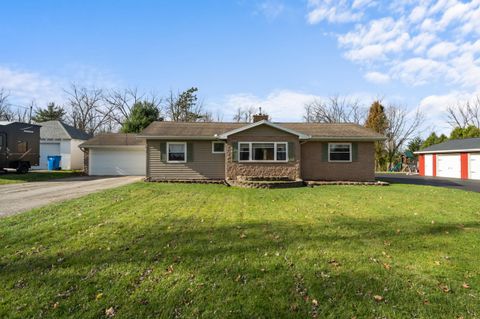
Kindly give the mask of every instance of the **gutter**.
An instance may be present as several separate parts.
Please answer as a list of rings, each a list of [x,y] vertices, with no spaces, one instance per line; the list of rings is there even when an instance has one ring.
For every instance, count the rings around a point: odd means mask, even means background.
[[[475,152],[480,152],[480,149],[458,149],[454,150],[450,150],[426,151],[417,151],[413,153],[415,154],[427,154],[446,153],[456,153]]]
[[[228,138],[217,134],[213,136],[146,136],[144,135],[140,136],[136,136],[136,138],[140,138],[152,140],[205,140],[209,141],[214,140],[225,140]],[[299,137],[299,140],[304,141],[363,141],[368,142],[383,141],[387,139],[384,137],[341,137],[335,136],[337,137]]]

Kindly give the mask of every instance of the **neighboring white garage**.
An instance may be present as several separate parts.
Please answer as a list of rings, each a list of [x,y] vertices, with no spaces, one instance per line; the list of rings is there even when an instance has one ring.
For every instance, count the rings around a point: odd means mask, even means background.
[[[121,175],[142,176],[146,176],[146,151],[144,141],[136,138],[136,134],[119,134],[110,133],[98,135],[79,146],[86,151],[88,161],[84,160],[87,164],[85,169],[89,175]]]
[[[480,180],[480,138],[467,138],[463,139],[451,140],[431,146],[415,153],[419,155],[419,167],[420,175],[425,176]]]
[[[48,156],[61,156],[60,168],[68,170],[81,170],[83,167],[83,151],[77,146],[92,137],[90,135],[60,121],[48,121],[39,123],[37,124],[41,126],[40,131],[40,157],[39,166],[31,167],[34,169],[48,169]]]
[[[437,176],[441,177],[454,178],[461,178],[461,161],[460,154],[437,154]]]

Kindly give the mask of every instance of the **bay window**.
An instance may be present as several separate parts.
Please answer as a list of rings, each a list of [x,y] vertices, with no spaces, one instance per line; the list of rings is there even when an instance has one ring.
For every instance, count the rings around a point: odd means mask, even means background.
[[[287,152],[288,146],[287,142],[239,142],[239,161],[266,162],[276,162],[274,161],[284,162],[288,161]]]

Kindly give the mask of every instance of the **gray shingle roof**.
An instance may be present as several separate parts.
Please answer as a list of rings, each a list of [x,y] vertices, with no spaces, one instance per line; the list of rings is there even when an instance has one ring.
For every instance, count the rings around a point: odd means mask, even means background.
[[[178,122],[158,121],[152,123],[139,135],[143,137],[175,137],[212,138],[216,135],[219,135],[248,125],[252,123],[213,122]],[[382,135],[364,127],[356,124],[346,123],[333,124],[315,123],[274,123],[275,125],[308,135],[314,139],[329,138],[345,138],[372,140],[377,140],[385,138]]]
[[[103,133],[96,136],[79,145],[79,147],[86,148],[98,146],[136,146],[145,144],[145,140],[136,138],[137,134],[125,133]]]
[[[480,150],[480,138],[468,138],[466,139],[448,140],[448,141],[428,147],[417,152],[416,153],[422,154],[420,153],[441,152],[445,152],[452,151],[452,152],[464,150]]]
[[[38,124],[41,125],[40,134],[40,139],[71,139],[88,140],[92,136],[84,132],[71,126],[59,121],[48,121],[44,122]]]

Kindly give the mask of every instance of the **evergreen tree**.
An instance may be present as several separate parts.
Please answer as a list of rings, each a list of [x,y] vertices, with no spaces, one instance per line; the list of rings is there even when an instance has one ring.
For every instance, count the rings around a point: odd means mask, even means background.
[[[432,132],[423,143],[421,147],[421,149],[423,149],[433,145],[441,143],[447,140],[448,140],[448,138],[447,136],[443,134],[439,136],[434,132]]]
[[[386,130],[388,126],[388,120],[386,115],[384,106],[378,101],[374,101],[371,106],[369,110],[368,116],[365,125],[366,127],[371,129],[380,134],[385,134]],[[375,142],[375,153],[376,163],[377,169],[385,169],[386,162],[385,155],[385,147],[384,142]]]
[[[477,127],[473,125],[464,128],[458,127],[452,130],[451,134],[450,135],[450,139],[458,139],[469,138],[480,137],[480,128]]]
[[[407,147],[407,150],[413,153],[420,150],[424,142],[420,137],[414,137],[409,143]]]
[[[142,102],[138,102],[134,104],[130,113],[128,117],[122,126],[121,131],[124,133],[139,133],[154,121],[158,120],[160,113],[158,108],[151,102],[144,101]]]
[[[39,109],[35,110],[35,115],[31,119],[38,123],[55,120],[62,121],[63,121],[65,116],[66,112],[64,108],[60,106],[56,106],[54,102],[50,102],[45,109],[37,108]]]

